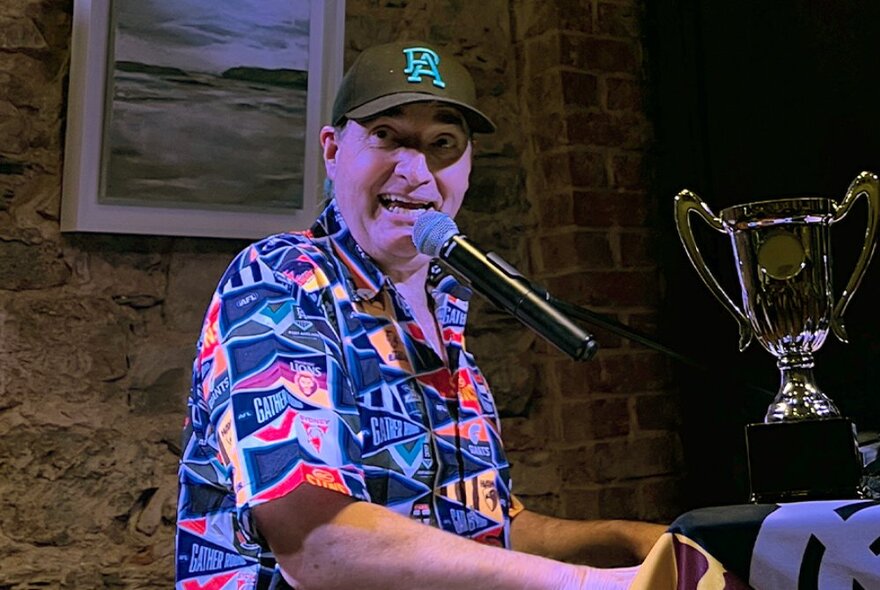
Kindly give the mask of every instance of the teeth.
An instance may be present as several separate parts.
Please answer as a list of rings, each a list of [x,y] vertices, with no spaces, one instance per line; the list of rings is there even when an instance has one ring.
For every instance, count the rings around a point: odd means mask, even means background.
[[[413,209],[401,207],[394,205],[390,205],[385,207],[390,213],[414,216],[422,215],[421,214],[428,210],[428,207],[424,208]]]
[[[430,209],[434,208],[434,204],[397,197],[387,194],[382,194],[378,196],[384,208],[393,213],[405,215],[416,216]],[[412,205],[415,207],[404,207],[403,205]]]

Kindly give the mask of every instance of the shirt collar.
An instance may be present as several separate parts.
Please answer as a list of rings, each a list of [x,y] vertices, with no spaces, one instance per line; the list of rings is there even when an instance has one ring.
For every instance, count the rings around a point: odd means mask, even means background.
[[[338,209],[336,201],[332,198],[311,228],[311,235],[316,238],[327,238],[334,252],[343,263],[349,273],[351,295],[356,299],[373,299],[378,293],[386,278],[378,267],[356,242]]]
[[[327,238],[333,249],[349,272],[351,281],[350,289],[353,299],[371,300],[376,297],[383,285],[390,281],[369,256],[356,242],[338,209],[336,201],[332,198],[309,231],[314,238]],[[427,283],[429,287],[465,300],[470,299],[471,291],[433,260],[429,271]]]

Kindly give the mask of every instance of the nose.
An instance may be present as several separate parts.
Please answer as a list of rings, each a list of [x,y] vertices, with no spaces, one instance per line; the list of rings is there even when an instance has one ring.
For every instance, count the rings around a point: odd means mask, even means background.
[[[410,186],[415,187],[431,182],[432,175],[425,154],[418,150],[410,148],[404,148],[399,151],[399,158],[395,168],[395,173],[404,178]]]

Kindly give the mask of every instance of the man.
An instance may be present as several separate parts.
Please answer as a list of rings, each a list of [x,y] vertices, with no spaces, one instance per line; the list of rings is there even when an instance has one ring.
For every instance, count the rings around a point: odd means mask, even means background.
[[[619,521],[576,522],[549,518],[527,511],[511,493],[508,464],[501,444],[499,420],[488,385],[464,345],[463,330],[469,292],[413,246],[412,227],[419,214],[432,209],[454,216],[462,205],[472,167],[472,132],[493,132],[494,124],[475,107],[473,82],[465,69],[452,58],[425,43],[396,43],[364,50],[343,79],[333,110],[333,125],[321,129],[321,146],[333,197],[311,231],[269,237],[240,253],[223,277],[208,309],[196,359],[181,473],[177,544],[178,588],[352,588],[365,589],[625,587],[634,570],[600,570],[547,559],[598,561],[616,552],[639,562],[665,528],[658,525]]]

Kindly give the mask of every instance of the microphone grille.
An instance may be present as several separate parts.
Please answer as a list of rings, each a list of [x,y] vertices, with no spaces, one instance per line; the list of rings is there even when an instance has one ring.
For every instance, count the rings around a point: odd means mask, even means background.
[[[418,251],[433,257],[437,257],[443,245],[454,236],[460,233],[458,227],[450,217],[444,213],[438,211],[430,210],[419,216],[414,225],[413,232],[413,241]]]

